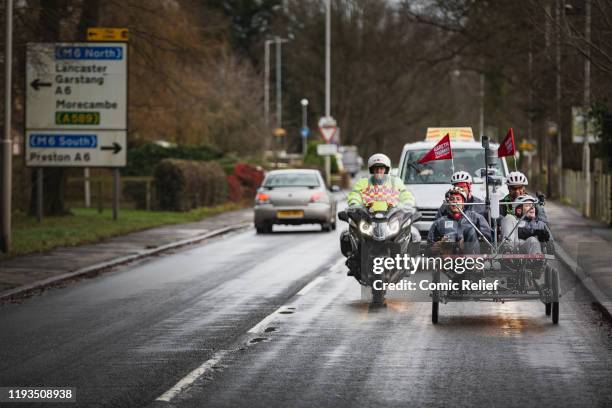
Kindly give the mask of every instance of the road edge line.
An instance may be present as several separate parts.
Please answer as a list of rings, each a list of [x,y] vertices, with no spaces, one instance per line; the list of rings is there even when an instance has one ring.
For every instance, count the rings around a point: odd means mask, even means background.
[[[585,272],[559,243],[555,242],[555,251],[557,256],[560,260],[574,275],[580,282],[586,290],[594,299],[596,304],[607,317],[608,319],[612,319],[612,301],[610,301],[596,285],[592,278],[587,276]]]
[[[33,291],[38,290],[84,275],[91,274],[137,260],[149,257],[165,251],[197,243],[201,241],[251,226],[252,222],[247,222],[210,231],[194,237],[181,240],[167,244],[151,249],[142,251],[135,254],[125,256],[85,267],[72,272],[65,273],[60,275],[41,280],[0,293],[0,302],[8,301],[17,298],[26,298],[27,294]]]

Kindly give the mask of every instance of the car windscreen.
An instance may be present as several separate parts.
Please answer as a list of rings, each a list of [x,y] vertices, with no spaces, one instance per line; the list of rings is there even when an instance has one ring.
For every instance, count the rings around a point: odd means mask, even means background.
[[[402,178],[405,184],[449,184],[453,171],[451,160],[444,160],[432,161],[422,164],[417,163],[420,158],[431,149],[423,149],[421,150],[413,150],[407,151],[404,162]],[[474,177],[477,170],[485,167],[484,154],[484,149],[453,149],[454,169],[456,171],[464,170]],[[505,169],[501,158],[496,158],[499,174],[505,177]]]
[[[290,187],[319,187],[319,181],[316,175],[311,173],[287,173],[285,174],[277,174],[269,175],[265,182],[263,186],[267,188]]]

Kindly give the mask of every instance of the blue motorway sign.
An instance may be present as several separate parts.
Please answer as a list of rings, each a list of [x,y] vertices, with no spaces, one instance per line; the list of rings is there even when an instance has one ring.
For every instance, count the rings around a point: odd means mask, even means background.
[[[98,147],[98,137],[94,134],[45,134],[33,133],[29,135],[29,147],[34,148],[88,148],[93,149]]]
[[[307,127],[303,127],[300,129],[301,135],[301,136],[305,138],[309,136],[310,134],[310,129]]]
[[[55,48],[55,60],[119,60],[123,59],[123,49],[119,46],[95,46],[57,45]]]

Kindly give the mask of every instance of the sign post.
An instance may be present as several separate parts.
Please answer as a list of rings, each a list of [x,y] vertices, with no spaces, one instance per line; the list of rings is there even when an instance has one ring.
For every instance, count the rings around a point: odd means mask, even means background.
[[[334,137],[338,129],[336,120],[330,116],[320,117],[318,124],[322,136],[326,143],[326,144],[330,144]],[[325,171],[326,181],[328,188],[331,184],[331,164],[330,155],[326,153],[325,158]]]
[[[118,168],[126,166],[127,112],[127,43],[31,43],[27,44],[26,65],[26,117],[25,160],[26,166],[39,168],[50,167],[109,167],[115,170],[113,219],[118,217]]]

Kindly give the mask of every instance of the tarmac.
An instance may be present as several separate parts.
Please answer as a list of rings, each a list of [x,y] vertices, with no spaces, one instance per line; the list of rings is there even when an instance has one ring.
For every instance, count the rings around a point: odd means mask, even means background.
[[[92,276],[119,265],[154,255],[183,246],[193,244],[233,231],[251,226],[253,215],[252,209],[243,209],[208,217],[200,221],[152,228],[115,237],[97,243],[71,247],[59,247],[46,252],[29,254],[0,261],[0,302],[23,297],[49,286],[56,286],[67,280],[73,280],[83,276]]]
[[[0,261],[0,301],[4,302],[22,298],[50,286],[57,286],[63,282],[85,276],[93,276],[122,264],[155,255],[183,246],[192,244],[237,230],[252,227],[252,209],[244,209],[209,217],[201,221],[153,228],[116,237],[94,244],[71,247],[60,247],[47,252],[27,255]],[[610,316],[612,311],[612,230],[605,223],[583,217],[576,209],[548,200],[545,206],[555,241],[557,258],[570,269],[593,297],[604,313]]]

